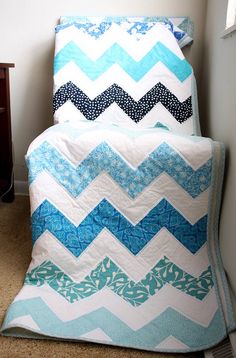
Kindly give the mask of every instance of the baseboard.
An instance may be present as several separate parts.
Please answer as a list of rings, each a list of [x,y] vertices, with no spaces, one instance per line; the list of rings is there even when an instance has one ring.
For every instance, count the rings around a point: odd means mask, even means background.
[[[15,195],[29,195],[28,184],[28,182],[26,181],[20,181],[16,180],[14,181]]]
[[[236,331],[232,332],[229,334],[229,338],[231,343],[234,356],[235,358],[236,356],[236,332],[234,332]]]

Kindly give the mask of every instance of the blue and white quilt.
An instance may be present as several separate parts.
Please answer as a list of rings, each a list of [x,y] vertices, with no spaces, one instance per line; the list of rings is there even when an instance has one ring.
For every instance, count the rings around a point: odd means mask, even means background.
[[[224,166],[224,150],[220,143],[196,135],[199,131],[192,66],[185,59],[176,40],[176,31],[156,21],[135,21],[132,17],[129,21],[67,22],[57,27],[54,69],[54,117],[56,124],[37,137],[29,147],[26,158],[29,171],[29,185],[31,206],[33,247],[32,258],[23,287],[8,309],[1,330],[2,334],[12,336],[81,340],[154,351],[177,352],[189,352],[207,349],[222,341],[235,327],[235,320],[218,244],[218,218]]]
[[[75,22],[61,23],[56,29],[55,55],[54,62],[54,94],[53,99],[54,119],[55,123],[61,123],[69,121],[77,121],[82,119],[103,121],[105,123],[115,123],[122,126],[129,126],[134,128],[138,126],[145,128],[149,127],[162,126],[179,133],[190,134],[199,134],[198,113],[196,109],[195,79],[192,67],[185,58],[179,46],[177,38],[183,39],[184,32],[176,29],[170,21],[163,23],[144,19],[130,18],[130,21],[119,19],[115,20],[99,18],[89,18],[87,22],[83,17]]]
[[[218,218],[218,193],[221,189],[223,156],[222,146],[206,138],[177,135],[162,129],[127,129],[95,122],[82,121],[75,124],[58,124],[43,133],[31,145],[26,156],[29,172],[33,243],[32,261],[26,276],[24,286],[8,310],[2,329],[3,334],[37,337],[46,337],[97,342],[156,351],[185,352],[205,349],[220,342],[234,326],[232,309],[219,256],[216,227]]]

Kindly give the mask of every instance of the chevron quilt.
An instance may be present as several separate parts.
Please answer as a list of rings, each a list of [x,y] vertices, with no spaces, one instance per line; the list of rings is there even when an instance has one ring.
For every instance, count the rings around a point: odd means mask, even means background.
[[[171,21],[163,23],[158,21],[142,20],[136,18],[111,20],[112,19],[92,18],[87,20],[76,18],[76,22],[63,23],[56,27],[56,36],[54,66],[54,87],[53,106],[55,123],[61,123],[69,121],[77,121],[86,119],[91,121],[98,120],[104,123],[115,123],[120,126],[137,128],[165,127],[178,133],[189,134],[199,134],[198,114],[196,100],[195,80],[192,68],[184,56],[178,44],[186,34],[182,30],[177,31]]]
[[[33,141],[26,156],[29,173],[33,243],[32,260],[25,278],[24,286],[8,309],[2,328],[2,334],[26,337],[51,338],[89,341],[154,351],[187,352],[206,349],[220,342],[235,325],[229,294],[220,258],[217,234],[219,204],[223,167],[223,151],[221,145],[203,137],[178,135],[161,128],[123,128],[115,125],[84,120],[76,123],[57,124],[46,131]]]

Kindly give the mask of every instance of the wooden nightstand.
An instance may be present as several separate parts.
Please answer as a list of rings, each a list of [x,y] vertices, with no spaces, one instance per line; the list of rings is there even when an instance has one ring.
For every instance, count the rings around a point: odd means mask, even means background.
[[[11,124],[10,103],[10,97],[9,74],[9,68],[14,66],[14,64],[8,63],[0,63],[0,196],[3,202],[12,202],[14,199],[13,169],[12,146]]]

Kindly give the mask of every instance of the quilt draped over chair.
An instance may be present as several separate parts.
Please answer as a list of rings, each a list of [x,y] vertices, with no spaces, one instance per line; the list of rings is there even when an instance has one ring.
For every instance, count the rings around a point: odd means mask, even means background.
[[[192,68],[181,51],[180,44],[188,41],[188,35],[169,20],[161,18],[64,18],[56,30],[53,103],[55,124],[35,139],[29,147],[26,157],[29,174],[33,248],[32,259],[21,290],[8,309],[1,331],[4,335],[89,341],[154,351],[177,352],[190,352],[210,348],[223,340],[236,327],[227,282],[221,260],[218,241],[218,222],[224,166],[224,149],[222,144],[200,136],[195,80]]]

